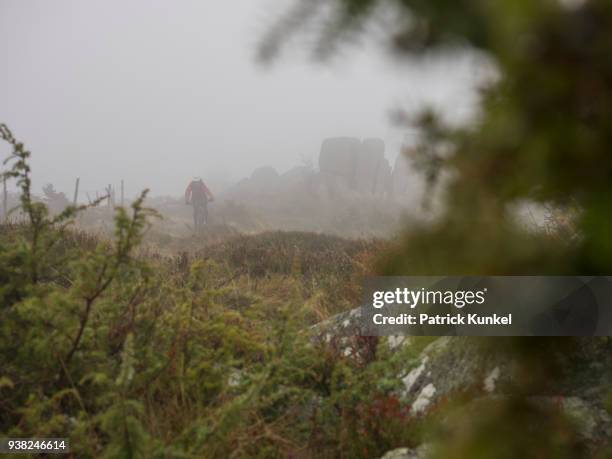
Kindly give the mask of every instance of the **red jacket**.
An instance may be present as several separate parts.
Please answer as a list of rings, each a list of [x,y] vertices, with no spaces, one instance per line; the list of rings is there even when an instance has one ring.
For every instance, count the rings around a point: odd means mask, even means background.
[[[201,203],[214,200],[213,195],[203,181],[192,181],[188,186],[185,192],[185,201],[188,203]]]

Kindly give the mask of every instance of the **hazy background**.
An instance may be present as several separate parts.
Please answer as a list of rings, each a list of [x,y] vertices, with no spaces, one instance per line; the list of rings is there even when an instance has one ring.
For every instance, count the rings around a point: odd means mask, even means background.
[[[154,195],[180,195],[191,177],[199,174],[217,190],[251,173],[256,166],[272,165],[282,172],[306,158],[316,161],[322,139],[331,136],[380,137],[387,142],[387,159],[394,160],[406,131],[392,124],[389,113],[398,106],[411,111],[429,102],[443,109],[450,117],[461,118],[473,108],[475,65],[467,57],[448,61],[427,61],[399,68],[368,45],[320,66],[303,55],[284,55],[270,67],[261,66],[255,59],[257,44],[269,24],[282,12],[286,1],[225,0],[221,3],[196,0],[116,0],[94,1],[70,0],[0,0],[0,117],[32,151],[35,192],[47,181],[71,196],[76,176],[81,177],[81,191],[101,191],[106,184],[125,180],[128,197],[148,186]]]

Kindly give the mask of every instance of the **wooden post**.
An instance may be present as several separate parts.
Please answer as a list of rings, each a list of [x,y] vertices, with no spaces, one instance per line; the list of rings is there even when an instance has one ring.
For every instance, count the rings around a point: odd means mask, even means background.
[[[3,218],[5,223],[9,222],[8,221],[8,215],[7,202],[8,198],[7,191],[6,177],[4,177],[3,180]]]
[[[125,206],[124,205],[124,181],[122,178],[121,183],[121,207]]]
[[[77,204],[79,188],[79,185],[80,179],[77,177],[75,185],[75,189],[74,193],[73,204],[75,207]]]

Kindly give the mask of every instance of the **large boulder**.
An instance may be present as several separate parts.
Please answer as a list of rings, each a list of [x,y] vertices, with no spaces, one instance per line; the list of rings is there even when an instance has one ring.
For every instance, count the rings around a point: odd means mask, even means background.
[[[311,168],[306,166],[296,166],[283,173],[280,177],[284,185],[287,185],[291,187],[307,185],[312,178],[313,172]]]
[[[391,168],[385,156],[385,145],[383,140],[378,138],[368,138],[362,141],[355,138],[346,137],[326,138],[322,144],[319,159],[319,167],[322,182],[326,184],[329,189],[346,188],[361,194],[375,194],[380,195],[389,193],[392,187],[391,180]]]
[[[416,448],[399,448],[389,451],[383,456],[379,459],[425,459],[428,455],[431,448],[427,443]]]
[[[521,391],[518,380],[524,377],[520,363],[503,350],[486,346],[486,338],[462,337],[439,337],[423,347],[423,342],[432,339],[425,337],[388,336],[379,338],[378,347],[386,345],[394,356],[398,352],[406,358],[404,366],[396,376],[399,388],[398,397],[409,406],[411,414],[416,417],[429,416],[440,404],[454,399],[463,401],[455,409],[460,420],[479,416],[479,407],[496,403],[502,403]],[[550,359],[561,363],[564,369],[563,376],[550,381],[546,388],[524,394],[528,403],[538,406],[559,408],[574,425],[582,443],[592,450],[612,438],[612,419],[606,408],[612,382],[612,376],[607,369],[612,366],[611,342],[607,337],[575,338],[572,348],[551,351]],[[338,345],[341,352],[348,357],[355,353],[354,338],[363,327],[362,310],[358,308],[330,318],[312,328],[313,338]]]
[[[355,171],[357,162],[357,156],[361,146],[361,142],[357,138],[343,137],[336,137],[334,138],[328,138],[323,141],[319,157],[319,169],[321,174],[332,183],[332,181],[341,181],[345,187],[352,188],[354,184]]]
[[[255,169],[251,175],[250,180],[254,187],[264,187],[268,186],[272,184],[276,184],[279,180],[279,174],[273,167],[269,166],[266,166]]]
[[[223,198],[235,200],[238,202],[255,202],[259,204],[270,198],[276,197],[283,182],[279,174],[273,167],[265,166],[256,169],[249,178],[244,178],[224,193]]]

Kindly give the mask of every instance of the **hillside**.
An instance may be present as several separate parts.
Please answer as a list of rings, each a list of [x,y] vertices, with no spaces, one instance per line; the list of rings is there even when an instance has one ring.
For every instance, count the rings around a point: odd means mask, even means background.
[[[106,277],[126,239],[102,240],[85,232],[48,227],[46,237],[56,241],[52,250],[39,256],[37,281],[29,279],[32,251],[30,226],[0,226],[1,293],[0,351],[4,364],[0,381],[0,431],[9,436],[70,437],[74,457],[250,457],[378,457],[393,449],[388,457],[419,457],[432,449],[440,428],[460,432],[467,412],[475,430],[481,416],[502,436],[505,428],[486,417],[510,411],[522,417],[524,408],[515,404],[514,387],[526,388],[521,362],[484,339],[442,338],[380,339],[342,333],[352,314],[332,315],[352,308],[359,297],[360,281],[389,244],[379,241],[347,240],[334,236],[294,232],[272,232],[253,235],[231,235],[219,242],[191,239],[191,250],[165,255],[146,245],[122,259],[115,277]],[[554,421],[541,426],[541,435],[562,431],[564,436],[549,447],[594,452],[608,439],[612,425],[606,411],[607,375],[603,362],[609,353],[609,340],[578,340],[573,348],[541,350],[562,363],[563,374],[543,391],[535,386],[530,396],[538,407],[529,419],[553,415]],[[136,220],[117,220],[118,228],[128,229]]]
[[[364,358],[347,357],[334,343],[312,340],[307,327],[350,307],[358,292],[360,279],[383,244],[375,241],[353,241],[325,235],[280,232],[232,236],[221,242],[200,244],[193,238],[193,250],[164,255],[147,245],[137,248],[147,221],[137,201],[132,217],[117,213],[115,237],[110,241],[52,224],[3,226],[0,230],[1,290],[0,353],[4,362],[0,383],[0,431],[9,436],[70,437],[74,457],[228,457],[279,456],[336,457],[337,451],[346,449],[351,457],[366,457],[406,443],[408,437],[391,434],[362,435],[369,418],[356,422],[356,413],[375,408],[389,393],[383,383],[387,369],[397,364],[370,353]],[[372,349],[369,341],[356,340],[354,346]],[[379,427],[387,429],[382,418]]]

